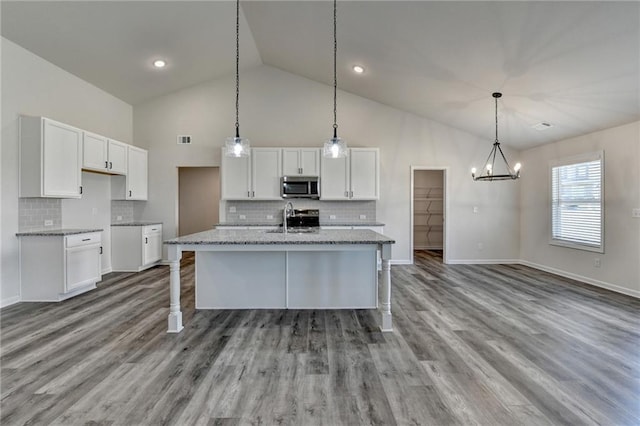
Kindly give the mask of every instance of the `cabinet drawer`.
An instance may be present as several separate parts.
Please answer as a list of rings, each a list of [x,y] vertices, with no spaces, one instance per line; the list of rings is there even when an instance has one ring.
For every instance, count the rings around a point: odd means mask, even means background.
[[[143,235],[147,235],[159,233],[162,233],[162,226],[163,225],[160,224],[156,225],[148,225],[143,227],[142,232]]]
[[[94,233],[80,234],[68,236],[65,237],[65,246],[68,248],[99,243],[101,242],[101,232],[96,232]]]

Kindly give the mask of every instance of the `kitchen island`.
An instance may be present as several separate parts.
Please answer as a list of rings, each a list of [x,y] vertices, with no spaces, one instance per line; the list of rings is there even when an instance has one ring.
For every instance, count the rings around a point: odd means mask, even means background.
[[[180,301],[180,261],[183,251],[194,251],[196,264],[195,285],[196,309],[374,309],[380,307],[380,327],[382,331],[392,331],[390,262],[393,239],[370,230],[320,230],[308,233],[284,233],[280,230],[254,230],[216,229],[172,239],[164,242],[167,246],[170,265],[170,310],[168,320],[168,332],[177,333],[183,329]],[[379,249],[382,260],[382,276],[378,287],[377,254]]]

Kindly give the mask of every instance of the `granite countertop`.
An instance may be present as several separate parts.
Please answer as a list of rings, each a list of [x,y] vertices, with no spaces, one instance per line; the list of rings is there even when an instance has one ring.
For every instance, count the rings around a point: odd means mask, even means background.
[[[219,223],[214,226],[241,227],[258,227],[271,226],[276,227],[281,226],[281,223],[266,222],[262,223],[258,222],[244,223],[233,222],[235,223]],[[330,222],[320,223],[320,226],[385,226],[385,224],[380,222]]]
[[[388,237],[370,230],[321,230],[311,233],[271,233],[265,230],[219,229],[215,229],[164,241],[164,244],[225,245],[248,245],[297,244],[395,244],[394,240]]]
[[[100,232],[104,230],[100,228],[61,228],[63,229],[39,230],[19,232],[15,236],[63,236],[96,232]]]
[[[161,225],[164,223],[160,221],[132,221],[130,222],[116,222],[111,224],[111,226],[140,226],[157,225]]]

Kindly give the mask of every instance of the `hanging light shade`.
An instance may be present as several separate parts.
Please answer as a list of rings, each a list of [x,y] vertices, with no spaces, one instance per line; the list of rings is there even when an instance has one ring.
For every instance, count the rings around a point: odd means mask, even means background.
[[[236,0],[236,82],[236,91],[235,110],[236,114],[235,131],[235,136],[226,138],[224,150],[225,156],[230,157],[246,157],[250,155],[250,143],[248,139],[240,137],[239,124],[239,0]]]
[[[512,170],[500,146],[498,138],[498,122],[497,101],[503,94],[496,92],[492,94],[492,95],[495,100],[495,114],[496,134],[495,141],[487,159],[480,174],[477,176],[477,170],[474,166],[471,171],[472,177],[475,181],[513,180],[520,178],[520,172],[521,164],[517,162]],[[498,164],[496,164],[496,157],[498,160]]]
[[[334,64],[333,71],[334,75],[333,112],[334,116],[333,131],[333,137],[324,142],[323,153],[323,157],[336,158],[346,157],[348,153],[346,142],[342,139],[338,137],[337,132],[338,127],[337,122],[337,1],[334,0],[333,15],[333,24],[334,46],[333,54]]]

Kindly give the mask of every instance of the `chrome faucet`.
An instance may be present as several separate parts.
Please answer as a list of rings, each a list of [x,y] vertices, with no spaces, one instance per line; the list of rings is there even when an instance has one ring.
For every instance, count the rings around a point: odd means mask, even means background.
[[[283,210],[283,232],[287,234],[287,218],[290,217],[293,212],[293,206],[291,202],[287,202],[284,207]]]

